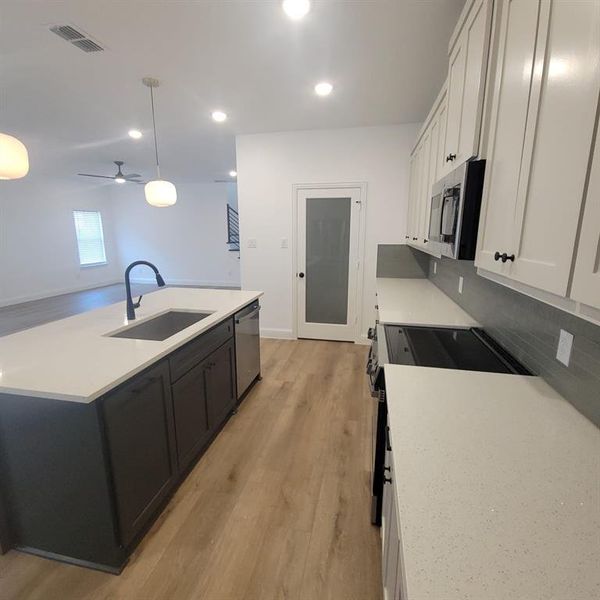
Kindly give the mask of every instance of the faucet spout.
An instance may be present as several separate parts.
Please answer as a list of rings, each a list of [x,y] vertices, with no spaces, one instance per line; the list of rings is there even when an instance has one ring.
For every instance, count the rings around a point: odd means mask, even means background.
[[[142,295],[135,304],[133,301],[131,292],[130,273],[133,268],[139,265],[144,265],[149,267],[154,271],[158,287],[162,287],[165,286],[165,282],[158,269],[154,264],[144,260],[133,261],[126,269],[125,274],[126,300],[127,314],[127,320],[130,321],[135,319],[135,308],[139,308],[142,297]]]

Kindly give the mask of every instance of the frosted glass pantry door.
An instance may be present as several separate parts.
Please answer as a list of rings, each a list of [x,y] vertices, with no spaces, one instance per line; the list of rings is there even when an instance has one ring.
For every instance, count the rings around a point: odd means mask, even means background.
[[[359,236],[359,219],[361,203],[359,188],[334,188],[330,189],[298,189],[297,204],[297,282],[298,336],[303,338],[354,341],[356,337],[356,302]]]

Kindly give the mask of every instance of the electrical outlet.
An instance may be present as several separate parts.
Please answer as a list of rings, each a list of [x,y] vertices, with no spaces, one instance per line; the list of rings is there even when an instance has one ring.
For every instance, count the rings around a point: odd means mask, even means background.
[[[250,248],[256,248],[257,246],[257,240],[254,238],[249,238],[247,241],[247,247]]]
[[[281,241],[281,248],[283,249],[287,249],[288,247],[288,239],[286,238],[282,238]]]
[[[573,340],[573,335],[566,331],[561,328],[557,350],[556,358],[562,363],[566,366],[569,366],[570,357],[572,348]]]
[[[434,260],[433,263],[433,274],[435,275],[437,272],[437,261]]]
[[[461,294],[463,293],[463,289],[464,279],[462,276],[459,276],[458,286],[458,290],[459,294]]]

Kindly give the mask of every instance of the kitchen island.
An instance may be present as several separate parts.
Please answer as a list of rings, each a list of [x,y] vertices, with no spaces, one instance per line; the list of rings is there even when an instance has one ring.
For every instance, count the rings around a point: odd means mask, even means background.
[[[259,299],[261,292],[180,288],[168,288],[144,296],[135,321],[127,322],[124,302],[4,337],[0,341],[0,532],[2,549],[15,548],[82,565],[119,573],[133,550],[201,454],[218,433],[236,407],[235,314]],[[133,328],[169,313],[191,316],[198,320],[163,340],[116,337],[135,334]]]

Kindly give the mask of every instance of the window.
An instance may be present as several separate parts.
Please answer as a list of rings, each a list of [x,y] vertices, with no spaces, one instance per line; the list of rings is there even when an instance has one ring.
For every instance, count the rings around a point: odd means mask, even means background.
[[[87,266],[107,263],[106,258],[101,214],[97,211],[73,211],[73,214],[78,245],[80,264],[82,266]]]

